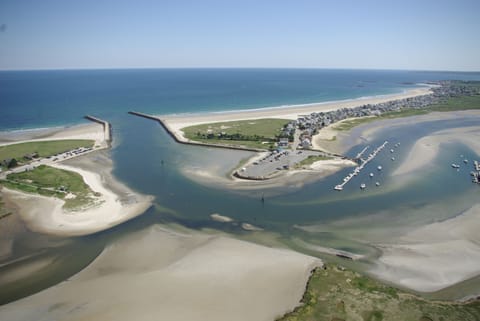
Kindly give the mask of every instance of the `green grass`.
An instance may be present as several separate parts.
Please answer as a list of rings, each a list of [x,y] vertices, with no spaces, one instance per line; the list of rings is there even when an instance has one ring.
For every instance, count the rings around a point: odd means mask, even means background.
[[[302,299],[302,305],[278,320],[285,321],[297,321],[364,320],[379,321],[383,320],[414,321],[432,320],[439,321],[456,320],[469,321],[480,320],[480,300],[465,304],[433,301],[429,301],[389,286],[349,270],[339,268],[332,264],[327,264],[325,269],[316,269],[309,280],[306,291]]]
[[[480,109],[480,95],[476,95],[474,96],[465,96],[453,98],[449,99],[445,102],[433,105],[428,108],[433,111],[439,111],[443,112],[465,110]]]
[[[95,141],[91,140],[59,140],[55,141],[29,142],[4,146],[0,146],[0,161],[9,158],[14,158],[18,161],[27,161],[23,159],[26,154],[30,154],[36,152],[38,153],[40,157],[47,157],[51,156],[68,151],[81,147],[93,147]]]
[[[2,180],[0,183],[7,188],[19,190],[24,192],[37,194],[45,196],[61,198],[65,200],[64,208],[69,209],[73,209],[90,204],[94,199],[94,193],[83,180],[82,176],[77,173],[42,165],[32,170],[19,173],[15,173],[7,175],[7,180]],[[66,193],[71,193],[76,196],[72,199],[65,199]],[[59,189],[64,186],[65,192]]]
[[[347,131],[359,125],[383,119],[389,119],[414,116],[427,114],[434,111],[443,112],[480,109],[480,95],[474,95],[472,96],[463,96],[451,98],[443,102],[432,105],[422,109],[407,109],[396,112],[390,112],[374,117],[368,117],[356,118],[344,121],[338,124],[334,124],[334,129],[341,131]],[[480,83],[476,82],[471,82],[473,83],[461,84],[465,86],[480,89]]]
[[[295,165],[296,168],[301,168],[301,167],[310,165],[318,161],[326,160],[330,160],[334,158],[333,157],[325,156],[319,156],[309,155],[308,157]]]
[[[191,140],[196,141],[213,144],[223,144],[256,148],[267,149],[277,140],[276,136],[280,134],[282,129],[289,121],[284,119],[257,119],[255,120],[235,121],[205,124],[187,127],[181,130],[185,133],[185,137]],[[224,133],[228,137],[219,138],[218,134]],[[209,138],[207,137],[209,133],[214,136]],[[269,142],[269,144],[262,144],[262,142]]]

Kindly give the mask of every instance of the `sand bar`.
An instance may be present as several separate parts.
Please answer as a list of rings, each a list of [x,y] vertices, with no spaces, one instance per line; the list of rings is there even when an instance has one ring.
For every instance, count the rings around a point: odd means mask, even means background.
[[[299,303],[311,270],[322,264],[320,260],[288,250],[270,248],[224,237],[173,233],[156,225],[124,237],[112,244],[88,267],[70,279],[36,294],[0,307],[0,319],[13,321],[20,320],[120,320],[222,321],[226,320],[235,321],[271,321],[291,310]]]
[[[392,174],[393,176],[409,174],[427,166],[434,160],[440,150],[440,145],[446,143],[460,143],[470,147],[480,155],[480,127],[464,127],[460,128],[457,128],[438,131],[430,135],[424,137],[417,141],[409,153],[406,159]]]
[[[438,290],[478,275],[480,271],[480,238],[478,232],[480,228],[480,205],[477,204],[459,216],[442,222],[433,223],[419,228],[407,233],[399,238],[393,240],[387,244],[379,244],[378,247],[383,253],[378,263],[370,272],[382,279],[422,292],[429,292]]]

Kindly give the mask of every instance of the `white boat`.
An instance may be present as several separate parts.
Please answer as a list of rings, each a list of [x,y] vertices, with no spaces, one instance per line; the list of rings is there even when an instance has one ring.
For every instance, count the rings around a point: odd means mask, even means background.
[[[372,173],[370,173],[369,176],[372,177],[375,175]]]
[[[375,183],[376,186],[380,186],[380,183],[378,182]]]
[[[343,189],[344,188],[340,185],[337,185],[333,188],[338,191],[342,191]]]
[[[468,160],[466,159],[464,159],[464,163],[467,164],[468,162]]]
[[[394,161],[395,159],[395,157],[392,157],[391,160]]]
[[[392,149],[389,151],[392,153],[395,151]]]
[[[366,184],[362,183],[360,186],[361,189],[365,189],[366,188]]]
[[[377,168],[379,172],[380,171],[382,170],[382,166],[379,165]]]
[[[461,167],[457,164],[452,163],[452,165],[451,163],[452,168],[456,168],[457,169]]]

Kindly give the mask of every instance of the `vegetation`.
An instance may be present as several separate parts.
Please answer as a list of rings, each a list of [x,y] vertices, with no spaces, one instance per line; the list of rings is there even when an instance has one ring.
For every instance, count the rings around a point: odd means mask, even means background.
[[[317,155],[319,156],[313,155],[309,155],[308,157],[295,165],[296,168],[301,168],[301,167],[310,165],[318,161],[326,160],[330,160],[334,158],[333,157],[327,156],[323,156]]]
[[[465,110],[480,109],[480,94],[469,96],[462,96],[450,98],[443,102],[432,105],[422,109],[407,109],[396,112],[390,112],[374,117],[365,117],[346,120],[334,125],[334,129],[342,131],[346,131],[351,129],[356,126],[378,120],[383,119],[389,119],[427,114],[434,111],[444,112]],[[480,91],[480,82],[470,82],[472,83],[462,84],[464,86],[473,87]]]
[[[95,141],[91,140],[58,140],[54,141],[29,142],[2,146],[0,146],[0,161],[6,159],[13,158],[20,162],[23,160],[26,161],[23,156],[34,153],[37,153],[39,157],[48,157],[78,148],[83,147],[87,148],[89,147],[93,147]]]
[[[445,112],[450,111],[467,110],[476,109],[480,109],[480,95],[476,95],[474,96],[464,96],[453,98],[451,98],[444,102],[430,106],[428,109],[432,111],[438,111]]]
[[[94,193],[83,180],[82,176],[77,173],[51,167],[45,165],[41,165],[34,169],[19,173],[14,173],[7,175],[7,179],[0,182],[5,187],[18,190],[29,193],[39,194],[44,196],[55,197],[65,200],[64,208],[69,209],[73,209],[90,204],[94,199]]]
[[[456,303],[429,301],[424,299],[383,284],[354,272],[328,263],[325,269],[319,268],[312,273],[302,300],[302,305],[278,320],[285,321],[306,321],[310,320],[321,321],[363,320],[376,321],[386,320],[413,321],[443,321],[456,320],[469,321],[480,320],[480,301],[475,301],[468,303]]]
[[[196,141],[213,144],[220,144],[239,145],[248,147],[265,149],[266,148],[271,148],[281,134],[283,127],[290,121],[282,119],[258,119],[256,120],[251,120],[224,122],[198,125],[184,128],[181,130],[185,133],[185,137],[191,140]]]

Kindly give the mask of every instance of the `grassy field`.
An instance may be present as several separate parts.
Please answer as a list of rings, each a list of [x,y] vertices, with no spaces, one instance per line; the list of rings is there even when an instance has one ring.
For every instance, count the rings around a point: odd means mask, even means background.
[[[343,121],[338,124],[333,124],[333,129],[341,131],[347,131],[359,125],[364,124],[383,119],[391,119],[403,117],[407,117],[427,114],[433,110],[427,109],[409,109],[396,112],[391,112],[385,113],[379,116],[369,117],[354,118]]]
[[[94,199],[94,193],[83,180],[82,176],[77,173],[42,165],[32,170],[20,173],[15,173],[7,175],[7,179],[0,181],[1,184],[8,188],[41,195],[60,198],[65,200],[64,208],[69,209],[75,209],[90,204]],[[66,198],[68,192],[74,194],[75,198]]]
[[[285,321],[333,321],[355,320],[374,321],[388,320],[409,321],[471,321],[480,320],[480,301],[476,301],[466,304],[461,304],[445,302],[430,301],[388,286],[349,270],[344,269],[332,264],[327,264],[325,269],[320,268],[314,271],[310,279],[305,293],[302,299],[302,305],[278,320]]]
[[[187,127],[182,129],[188,139],[201,142],[213,144],[227,144],[239,146],[239,145],[249,147],[265,149],[269,148],[276,140],[276,136],[280,134],[283,127],[290,120],[280,119],[258,119],[256,120],[234,121],[217,123],[205,124]],[[262,142],[269,142],[263,145]]]
[[[318,161],[326,160],[330,160],[334,158],[327,156],[318,156],[310,155],[305,159],[295,165],[296,168],[301,168],[301,167],[310,165]]]
[[[51,156],[68,151],[81,147],[93,147],[95,141],[91,140],[60,140],[56,141],[52,141],[32,142],[22,143],[4,146],[0,146],[0,161],[4,159],[10,158],[14,158],[20,162],[24,160],[24,156],[36,152],[41,157],[47,157]]]

